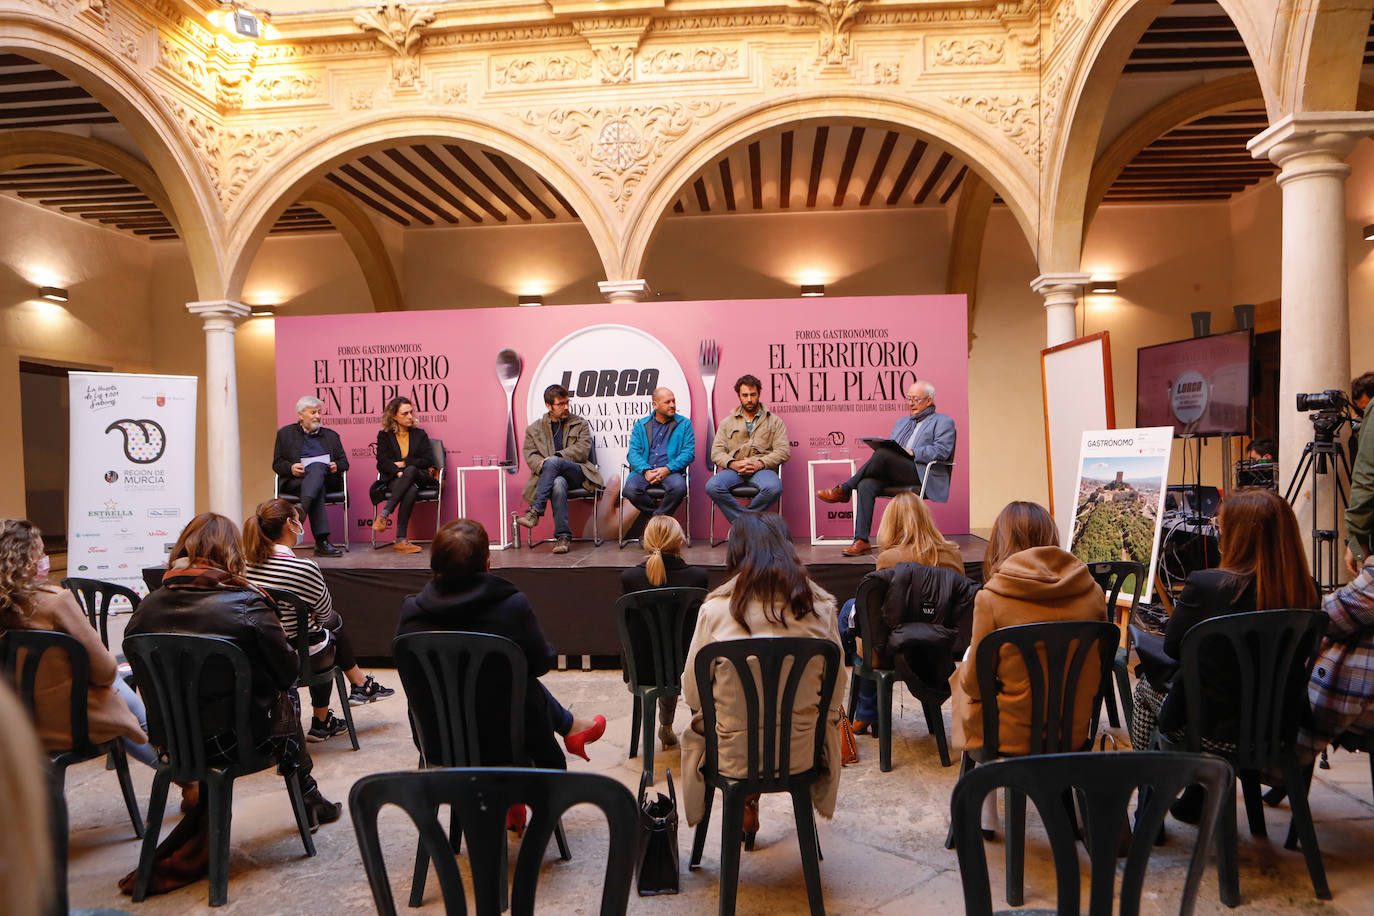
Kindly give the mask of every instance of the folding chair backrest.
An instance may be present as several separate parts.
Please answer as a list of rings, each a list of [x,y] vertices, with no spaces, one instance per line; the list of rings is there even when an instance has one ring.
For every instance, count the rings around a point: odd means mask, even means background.
[[[1131,600],[1129,614],[1133,615],[1141,600],[1145,582],[1145,570],[1142,564],[1131,561],[1108,561],[1087,564],[1090,573],[1106,596],[1106,605],[1109,619],[1117,620],[1117,602],[1127,581],[1132,581]]]
[[[76,599],[79,605],[85,612],[91,624],[99,633],[103,644],[108,648],[107,618],[112,601],[117,597],[123,597],[129,602],[131,610],[136,610],[141,600],[138,594],[131,589],[114,583],[95,579],[69,577],[61,580],[61,586],[69,591]]]
[[[707,593],[705,588],[671,587],[647,589],[623,595],[616,601],[616,618],[619,629],[627,674],[631,688],[641,687],[680,688],[682,671],[700,607]]]
[[[74,749],[90,745],[87,710],[89,677],[89,657],[83,645],[74,637],[63,632],[19,629],[9,629],[0,636],[0,664],[30,715],[36,722],[36,680],[41,667],[64,663],[70,673],[69,716]],[[65,677],[68,672],[61,672],[60,676]]]

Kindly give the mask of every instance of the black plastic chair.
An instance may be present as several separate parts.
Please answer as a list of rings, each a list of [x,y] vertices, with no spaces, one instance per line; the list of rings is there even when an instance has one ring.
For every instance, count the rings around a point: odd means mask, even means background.
[[[1090,574],[1105,593],[1108,619],[1114,621],[1118,618],[1118,601],[1126,581],[1133,578],[1134,585],[1126,620],[1128,627],[1141,601],[1146,575],[1144,565],[1131,561],[1112,561],[1087,564]],[[1126,628],[1126,645],[1117,648],[1114,660],[1114,684],[1110,681],[1103,697],[1109,723],[1113,727],[1121,727],[1123,720],[1128,728],[1133,718],[1133,702],[1129,680],[1129,655],[1131,647],[1130,631]],[[1118,719],[1117,706],[1119,696],[1122,717]]]
[[[127,637],[122,644],[147,701],[150,737],[162,752],[153,783],[133,898],[137,903],[146,897],[169,788],[172,782],[200,782],[209,818],[209,906],[220,906],[227,902],[233,780],[277,765],[277,760],[256,750],[251,720],[252,674],[249,659],[242,649],[227,639],[211,636],[172,634],[143,634]],[[222,687],[226,674],[232,683],[232,737],[235,750],[232,759],[212,757],[207,753],[205,732],[202,695]],[[285,776],[286,788],[307,857],[316,855],[299,776],[295,771]]]
[[[349,498],[346,473],[340,472],[327,476],[323,497],[326,508],[332,506],[343,506],[343,549],[349,552],[349,525],[351,521],[349,513]],[[301,505],[299,495],[281,491],[282,477],[276,476],[274,484],[274,497],[285,500],[297,506]],[[316,536],[312,530],[312,537]]]
[[[616,619],[620,634],[627,685],[633,699],[629,757],[634,758],[639,751],[641,729],[643,736],[643,771],[653,773],[655,725],[658,698],[667,696],[678,697],[681,692],[681,677],[700,606],[707,592],[704,588],[675,587],[650,589],[626,594],[616,601]]]
[[[436,473],[423,477],[417,484],[417,494],[414,505],[433,502],[436,506],[436,533],[442,526],[441,510],[445,472],[445,454],[442,440],[431,437],[429,441],[432,449],[432,466]],[[375,489],[382,479],[379,472],[369,497],[375,506],[386,501],[387,495],[385,491],[379,492]],[[372,548],[377,549],[376,530],[370,528]],[[382,499],[376,499],[379,494]]]
[[[576,542],[590,542],[599,547],[605,540],[599,535],[599,501],[603,493],[603,488],[593,486],[585,481],[581,486],[571,487],[565,493],[569,500],[590,500],[592,504],[591,515],[593,534],[591,538],[574,537],[570,540]],[[556,540],[551,536],[535,541],[533,529],[525,529],[526,544],[531,548]],[[595,437],[593,435],[588,458],[589,463],[596,464],[596,452]],[[515,526],[516,530],[514,542],[518,549],[520,542],[520,526]],[[512,519],[517,516],[513,512]]]
[[[878,498],[892,498],[904,492],[916,492],[921,499],[926,499],[925,493],[930,471],[937,464],[949,467],[952,481],[953,470],[956,465],[953,461],[932,460],[926,463],[920,484],[886,486],[881,489],[877,495]]]
[[[1029,756],[1086,751],[1091,745],[1119,637],[1119,627],[1104,621],[1060,621],[999,628],[984,636],[977,646],[974,660],[982,703],[983,745],[972,752],[964,751],[961,763],[961,779],[975,764],[1005,756],[1000,748],[998,702],[1000,686],[998,666],[1004,646],[1017,651],[1027,670],[1030,687]],[[1024,879],[1025,795],[1010,785],[1006,790],[1006,899],[1011,906],[1022,906]],[[1098,682],[1090,707],[1086,742],[1077,737],[1084,723],[1074,717],[1080,679],[1094,674]],[[957,838],[956,823],[952,823],[946,848],[954,848]]]
[[[419,830],[421,847],[434,862],[447,914],[468,913],[462,880],[446,834],[438,819],[438,807],[448,805],[467,836],[476,912],[482,916],[500,916],[508,893],[512,916],[533,915],[541,861],[564,811],[578,804],[593,804],[605,814],[610,832],[600,911],[603,916],[625,914],[635,866],[638,808],[629,788],[605,775],[539,769],[475,768],[375,774],[364,777],[351,788],[349,805],[360,850],[379,916],[395,916],[396,910],[376,828],[379,810],[387,803],[402,808]],[[519,850],[512,887],[506,887],[506,811],[514,805],[528,805],[533,812]]]
[[[759,494],[760,488],[752,482],[752,478],[742,480],[728,491],[731,497],[737,500],[751,500]],[[708,500],[711,504],[709,512],[709,546],[714,547],[725,540],[717,541],[714,536],[715,520],[718,509],[713,500]],[[783,517],[783,500],[780,496],[774,506],[779,517]],[[784,464],[775,469],[781,482]],[[711,477],[718,472],[719,468],[713,466]]]
[[[1202,669],[1215,670],[1220,657],[1233,659],[1239,679],[1235,692],[1239,721],[1234,753],[1226,754],[1242,786],[1251,835],[1267,837],[1259,781],[1261,771],[1281,771],[1290,800],[1292,820],[1285,848],[1294,849],[1299,839],[1317,898],[1331,899],[1307,796],[1310,773],[1299,768],[1296,742],[1297,732],[1308,709],[1307,689],[1316,651],[1329,618],[1323,613],[1305,610],[1273,610],[1218,616],[1189,628],[1182,642],[1180,667],[1185,698],[1202,697]],[[1221,901],[1228,906],[1239,906],[1237,811],[1233,784],[1224,801],[1217,857]],[[1207,733],[1203,705],[1187,701],[1187,749],[1197,751]],[[1173,749],[1168,737],[1160,735],[1158,741],[1166,749]]]
[[[689,868],[697,869],[703,854],[715,790],[722,794],[720,916],[731,916],[735,913],[745,796],[756,793],[789,793],[792,799],[806,887],[812,916],[825,914],[819,868],[820,852],[809,788],[822,776],[827,722],[841,660],[841,648],[828,640],[788,637],[729,640],[713,643],[698,650],[693,671],[698,686],[705,742],[703,774],[706,789],[704,813],[695,831]],[[716,662],[732,667],[746,707],[747,777],[730,777],[719,773],[719,741],[716,729],[715,676]],[[822,667],[813,753],[808,769],[792,773],[791,740],[794,706],[803,676],[818,659]],[[757,682],[749,661],[754,658],[759,673]]]
[[[690,503],[691,499],[691,467],[683,469],[686,487],[686,493],[681,505],[684,513],[684,520],[682,526],[688,547],[691,543]],[[617,505],[618,540],[619,549],[623,549],[627,544],[639,541],[638,537],[626,537],[624,522],[624,506],[626,501],[622,494]],[[649,485],[644,493],[660,504],[667,491],[660,485]],[[631,473],[629,465],[622,465],[622,481],[628,479]]]
[[[268,588],[264,589],[277,605],[278,616],[284,618],[288,612],[294,616],[296,623],[296,635],[294,644],[300,664],[296,688],[307,688],[330,683],[336,688],[353,751],[360,750],[349,701],[349,691],[347,680],[341,667],[334,665],[322,671],[315,671],[310,652],[309,630],[312,619],[312,609],[295,593],[282,589]]]
[[[104,645],[109,648],[107,625],[110,605],[116,597],[123,597],[130,603],[130,611],[136,610],[141,600],[139,595],[131,589],[114,583],[101,580],[69,577],[61,580],[60,585],[74,596],[78,604],[86,614],[93,628],[97,630]]]
[[[857,655],[851,673],[847,712],[852,720],[858,704],[858,678],[876,682],[878,688],[877,707],[879,720],[875,723],[879,745],[880,771],[892,771],[892,707],[893,689],[897,673],[895,668],[878,667],[879,650],[886,641],[878,637],[881,607],[888,590],[888,583],[882,578],[869,576],[861,581],[855,597],[855,615],[864,651]],[[942,711],[943,704],[951,695],[946,681],[943,686],[919,690],[911,679],[906,679],[907,687],[921,705],[929,732],[935,739],[942,766],[952,766]]]
[[[393,656],[409,705],[410,718],[420,752],[420,767],[481,767],[485,764],[533,768],[525,743],[524,718],[527,666],[523,653],[513,641],[501,636],[469,632],[419,632],[397,637],[393,643]],[[430,855],[423,840],[417,848],[410,907],[422,905]],[[503,703],[504,714],[494,717],[510,724],[505,735],[484,734],[478,726],[484,710],[490,718],[493,709]],[[461,839],[457,808],[451,810],[450,836],[453,853],[459,851]],[[561,823],[552,828],[562,860],[572,858]],[[502,910],[507,902],[502,884]],[[500,865],[504,875],[505,861],[503,852]]]
[[[1090,864],[1089,916],[1112,916],[1117,899],[1121,916],[1138,915],[1152,844],[1174,799],[1187,786],[1202,785],[1206,799],[1179,902],[1180,916],[1193,913],[1211,836],[1233,774],[1227,762],[1210,756],[1177,753],[1137,752],[1053,754],[994,761],[962,776],[951,798],[952,820],[957,826],[958,853],[966,914],[988,916],[993,912],[985,847],[979,831],[980,806],[989,792],[1001,787],[1033,800],[1048,834],[1056,874],[1057,911],[1017,911],[1078,916],[1081,912],[1080,869],[1074,822],[1062,800],[1070,790],[1078,800]],[[1127,824],[1127,803],[1136,787],[1142,788],[1142,809],[1127,855],[1118,898],[1116,890],[1118,840]]]
[[[69,717],[73,742],[71,749],[49,753],[51,768],[48,774],[54,850],[55,876],[61,912],[66,913],[67,891],[68,828],[65,798],[65,774],[71,765],[107,756],[113,763],[135,835],[142,838],[145,831],[129,771],[125,748],[119,739],[93,745],[89,735],[87,708],[90,670],[88,654],[76,638],[61,632],[18,629],[10,629],[0,636],[0,666],[11,680],[24,707],[36,722],[35,695],[37,675],[45,655],[50,652],[64,656],[71,671]]]

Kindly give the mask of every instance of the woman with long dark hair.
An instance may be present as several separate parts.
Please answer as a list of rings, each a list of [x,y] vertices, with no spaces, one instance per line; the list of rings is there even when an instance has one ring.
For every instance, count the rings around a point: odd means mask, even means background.
[[[804,637],[826,639],[839,646],[835,599],[808,577],[783,522],[777,516],[746,513],[734,522],[728,539],[727,560],[728,581],[710,593],[702,604],[682,675],[683,697],[692,712],[691,724],[682,735],[684,809],[689,826],[697,823],[704,813],[705,788],[701,772],[705,750],[701,704],[695,673],[695,660],[700,649],[714,642],[755,637]],[[713,672],[720,773],[726,776],[747,776],[747,718],[743,695],[733,668],[721,661]],[[790,739],[793,772],[801,772],[811,768],[821,670],[817,663],[798,688]],[[839,707],[833,703],[827,714],[823,761],[828,774],[812,785],[812,804],[826,818],[833,817],[840,773]],[[757,795],[747,801],[743,828],[748,849],[759,828]],[[844,696],[845,672],[841,666],[833,697]]]
[[[373,523],[374,532],[385,531],[388,517],[395,512],[396,536],[392,549],[401,553],[415,553],[422,549],[408,539],[408,523],[419,492],[419,483],[427,478],[433,465],[432,445],[426,432],[416,425],[413,403],[407,397],[397,396],[388,402],[384,410],[381,429],[377,434],[376,451],[379,480],[373,499],[381,503]],[[383,500],[376,499],[382,493],[386,494]]]

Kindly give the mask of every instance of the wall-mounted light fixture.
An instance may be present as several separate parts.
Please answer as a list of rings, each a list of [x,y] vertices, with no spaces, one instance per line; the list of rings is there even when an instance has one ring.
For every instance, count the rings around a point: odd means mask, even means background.
[[[250,317],[274,317],[276,312],[277,306],[273,304],[259,304],[250,306]]]
[[[1374,241],[1374,224],[1369,224],[1364,227],[1362,235],[1364,240],[1369,241]]]
[[[1116,280],[1102,279],[1093,278],[1090,282],[1088,288],[1089,293],[1096,294],[1115,294],[1118,288],[1118,284]]]
[[[39,297],[46,300],[56,302],[67,302],[69,298],[68,289],[50,286],[42,286],[37,289]]]
[[[825,295],[825,284],[802,284],[800,287],[800,295],[803,297],[821,297]]]
[[[517,305],[527,307],[535,307],[543,305],[543,296],[535,294],[523,294],[518,296]]]
[[[1240,330],[1253,329],[1255,318],[1255,304],[1238,304],[1233,306],[1233,312],[1235,319],[1236,330]]]

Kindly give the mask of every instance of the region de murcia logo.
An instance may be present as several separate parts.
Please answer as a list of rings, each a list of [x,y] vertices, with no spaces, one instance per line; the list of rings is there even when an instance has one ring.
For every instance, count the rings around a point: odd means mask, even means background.
[[[832,444],[835,446],[844,446],[846,439],[844,431],[832,431],[828,434]]]
[[[164,428],[156,421],[151,419],[122,419],[113,422],[106,428],[105,434],[117,429],[123,434],[123,450],[127,459],[137,464],[149,464],[155,462],[165,453],[166,439]]]

